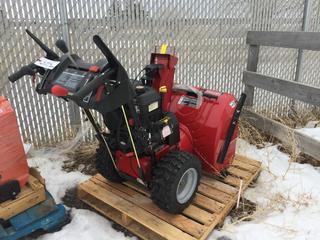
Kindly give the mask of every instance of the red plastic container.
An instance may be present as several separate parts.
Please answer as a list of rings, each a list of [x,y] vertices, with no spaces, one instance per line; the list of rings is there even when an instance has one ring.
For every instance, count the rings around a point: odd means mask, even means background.
[[[21,188],[25,185],[28,179],[29,175],[29,170],[26,157],[17,122],[15,113],[10,104],[8,100],[4,97],[0,95],[0,186],[11,180],[18,180]]]

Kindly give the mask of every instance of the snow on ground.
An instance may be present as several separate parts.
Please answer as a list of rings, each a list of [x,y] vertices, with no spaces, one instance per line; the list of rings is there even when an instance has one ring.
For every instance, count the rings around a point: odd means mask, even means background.
[[[223,229],[219,231],[215,230],[208,239],[213,240],[222,236],[226,236],[234,240],[255,239],[320,239],[320,205],[318,204],[320,200],[320,169],[307,164],[301,164],[290,162],[289,156],[279,151],[276,146],[270,145],[262,149],[258,149],[254,146],[242,140],[238,140],[238,153],[262,161],[263,170],[257,182],[257,187],[248,189],[243,196],[257,204],[257,210],[253,216],[254,220],[247,222],[231,223],[229,218],[226,219]],[[71,222],[60,231],[52,234],[47,234],[40,237],[39,240],[55,240],[59,239],[82,240],[88,240],[92,239],[103,240],[112,239],[116,240],[127,239],[136,239],[125,237],[124,234],[113,229],[109,221],[95,213],[87,210],[71,209]],[[46,180],[47,188],[59,203],[66,190],[71,187],[75,187],[79,183],[90,177],[77,172],[66,173],[62,169],[63,160],[67,158],[62,149],[56,148],[47,148],[31,152],[33,157],[29,158],[29,165],[36,166],[40,169],[42,175]]]
[[[95,213],[88,210],[78,209],[72,209],[71,215],[72,221],[61,230],[58,232],[53,233],[44,235],[38,238],[40,240],[92,240],[106,240],[113,239],[111,240],[133,239],[137,238],[131,238],[125,237],[123,233],[118,232],[111,227],[111,223],[109,221]]]
[[[305,134],[306,135],[318,141],[320,141],[320,127],[316,127],[318,128],[305,128],[297,129],[297,131],[298,131]]]
[[[63,144],[64,148],[45,148],[30,152],[31,157],[28,160],[29,166],[38,168],[45,179],[47,188],[57,202],[59,204],[67,189],[75,187],[81,182],[88,179],[90,177],[79,172],[72,172],[68,173],[62,170],[63,161],[67,159],[66,152],[68,152],[68,147]],[[137,239],[135,238],[129,238],[124,236],[124,234],[113,229],[110,222],[101,216],[88,210],[71,208],[71,222],[58,232],[43,235],[37,239],[42,240],[92,240],[107,240],[111,239],[115,240],[130,239]]]
[[[238,153],[262,161],[263,170],[262,171],[255,188],[250,188],[245,192],[244,196],[257,204],[257,210],[253,217],[253,221],[234,224],[230,223],[230,219],[226,219],[224,227],[221,231],[214,231],[211,235],[209,239],[215,239],[219,236],[227,236],[234,240],[255,239],[320,239],[320,233],[319,229],[320,223],[320,169],[307,164],[302,164],[290,162],[289,156],[279,151],[276,146],[269,146],[262,149],[259,149],[241,140],[238,143]]]
[[[42,176],[45,178],[46,186],[49,191],[57,202],[60,203],[62,198],[65,194],[66,189],[71,188],[75,186],[79,183],[83,181],[88,179],[90,177],[85,175],[80,172],[69,172],[69,173],[62,171],[63,161],[68,159],[66,155],[61,152],[61,149],[49,148],[44,148],[31,153],[35,156],[28,159],[29,167],[38,167],[40,171]]]

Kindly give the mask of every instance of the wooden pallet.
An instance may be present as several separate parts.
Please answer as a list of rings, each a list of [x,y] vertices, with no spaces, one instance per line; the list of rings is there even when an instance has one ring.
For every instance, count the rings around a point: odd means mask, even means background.
[[[0,219],[7,220],[16,215],[32,207],[46,199],[46,195],[45,191],[44,180],[36,170],[31,167],[29,171],[30,173],[29,178],[27,183],[21,190],[19,194],[16,199],[7,201],[0,204]]]
[[[246,189],[253,180],[256,179],[260,171],[260,162],[241,156],[236,156],[232,165],[228,169],[229,175],[223,179],[217,179],[211,176],[203,176],[196,196],[192,203],[182,214],[174,215],[165,212],[152,203],[149,193],[145,190],[131,183],[118,184],[107,181],[99,174],[80,184],[78,188],[78,195],[80,199],[113,221],[123,226],[133,233],[143,239],[150,239],[155,240],[166,239],[173,240],[182,239],[186,240],[191,239],[206,239],[213,229],[220,223],[222,223],[227,215],[235,205],[238,197],[240,183],[242,178],[242,190]]]

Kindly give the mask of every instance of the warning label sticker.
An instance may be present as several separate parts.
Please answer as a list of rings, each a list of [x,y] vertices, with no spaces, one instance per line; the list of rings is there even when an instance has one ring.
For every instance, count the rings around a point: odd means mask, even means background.
[[[197,98],[194,98],[185,96],[181,96],[180,100],[179,98],[178,104],[183,105],[190,106],[188,107],[198,108],[198,102]]]
[[[162,137],[165,138],[171,134],[172,133],[170,128],[168,125],[166,126],[162,129]]]

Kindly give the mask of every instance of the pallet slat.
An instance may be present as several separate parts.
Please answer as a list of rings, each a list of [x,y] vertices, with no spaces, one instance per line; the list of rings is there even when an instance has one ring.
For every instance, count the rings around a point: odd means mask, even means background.
[[[7,220],[29,208],[34,206],[39,203],[45,200],[46,198],[45,188],[42,182],[41,176],[37,173],[35,169],[30,169],[30,173],[29,178],[27,183],[21,190],[19,194],[16,199],[7,201],[0,204],[0,219]]]
[[[78,195],[84,203],[85,203],[89,205],[102,214],[117,223],[121,225],[123,225],[121,212],[120,212],[104,203],[104,202],[97,199],[93,196],[89,194],[86,194],[80,190]],[[132,221],[129,225],[125,226],[128,230],[134,233],[138,236],[144,239],[162,240],[166,239],[151,231],[146,227],[134,221]]]
[[[224,220],[236,203],[241,178],[243,182],[242,190],[246,189],[251,182],[257,177],[260,171],[260,162],[237,155],[232,166],[227,170],[233,174],[221,179],[204,174],[201,180],[198,191],[191,205],[185,209],[183,213],[178,215],[172,215],[158,208],[151,200],[149,192],[132,183],[127,182],[123,184],[112,183],[104,179],[101,175],[97,175],[79,185],[78,194],[80,199],[110,219],[116,222],[143,239],[152,239],[159,240],[166,239],[170,240],[181,239],[185,239],[204,240],[216,226]]]
[[[151,199],[143,195],[139,192],[134,191],[128,187],[121,184],[116,184],[108,185],[108,181],[105,180],[101,175],[97,175],[92,179],[92,183],[93,182],[107,190],[119,196],[124,198],[132,203],[157,216],[161,219],[169,223],[185,232],[186,232],[193,236],[198,237],[202,235],[205,229],[198,223],[189,219],[182,215],[173,215],[166,212],[160,209],[154,205]]]
[[[202,184],[200,184],[198,188],[198,192],[204,195],[221,203],[224,203],[229,201],[231,197],[231,196],[227,194],[222,191],[214,189],[215,188],[210,188],[209,186]]]
[[[250,172],[243,170],[240,169],[236,167],[232,166],[230,166],[227,171],[231,174],[242,179],[244,179],[248,180],[250,178],[251,174]]]
[[[234,187],[219,181],[216,181],[218,180],[212,177],[204,175],[201,180],[201,183],[208,185],[213,188],[224,192],[231,195],[236,194],[238,191],[238,189]]]
[[[248,164],[256,167],[259,168],[261,167],[261,162],[260,162],[256,160],[254,160],[242,155],[236,155],[236,156],[234,160],[235,161],[239,161],[243,163],[247,163]]]
[[[218,213],[221,212],[221,211],[225,205],[224,204],[209,198],[199,193],[196,193],[196,195],[193,201],[194,204],[204,209],[214,213]]]
[[[127,199],[122,198],[111,192],[108,192],[108,194],[105,194],[98,185],[91,181],[87,181],[81,185],[86,188],[86,192],[91,195],[104,202],[106,202],[113,208],[125,214],[132,219],[140,223],[143,223],[143,225],[164,237],[164,238],[171,239],[177,238],[180,239],[195,239],[179,229],[156,217],[150,213],[141,208],[140,208],[126,200]]]
[[[213,215],[206,211],[192,204],[190,206],[183,211],[183,214],[205,225],[210,225],[215,219],[215,217]]]
[[[238,188],[240,187],[241,180],[242,180],[241,178],[230,175],[229,175],[222,180],[223,182],[235,187]]]
[[[234,166],[240,169],[247,171],[251,173],[255,173],[257,171],[257,167],[237,160],[235,160],[232,164],[232,166]]]

